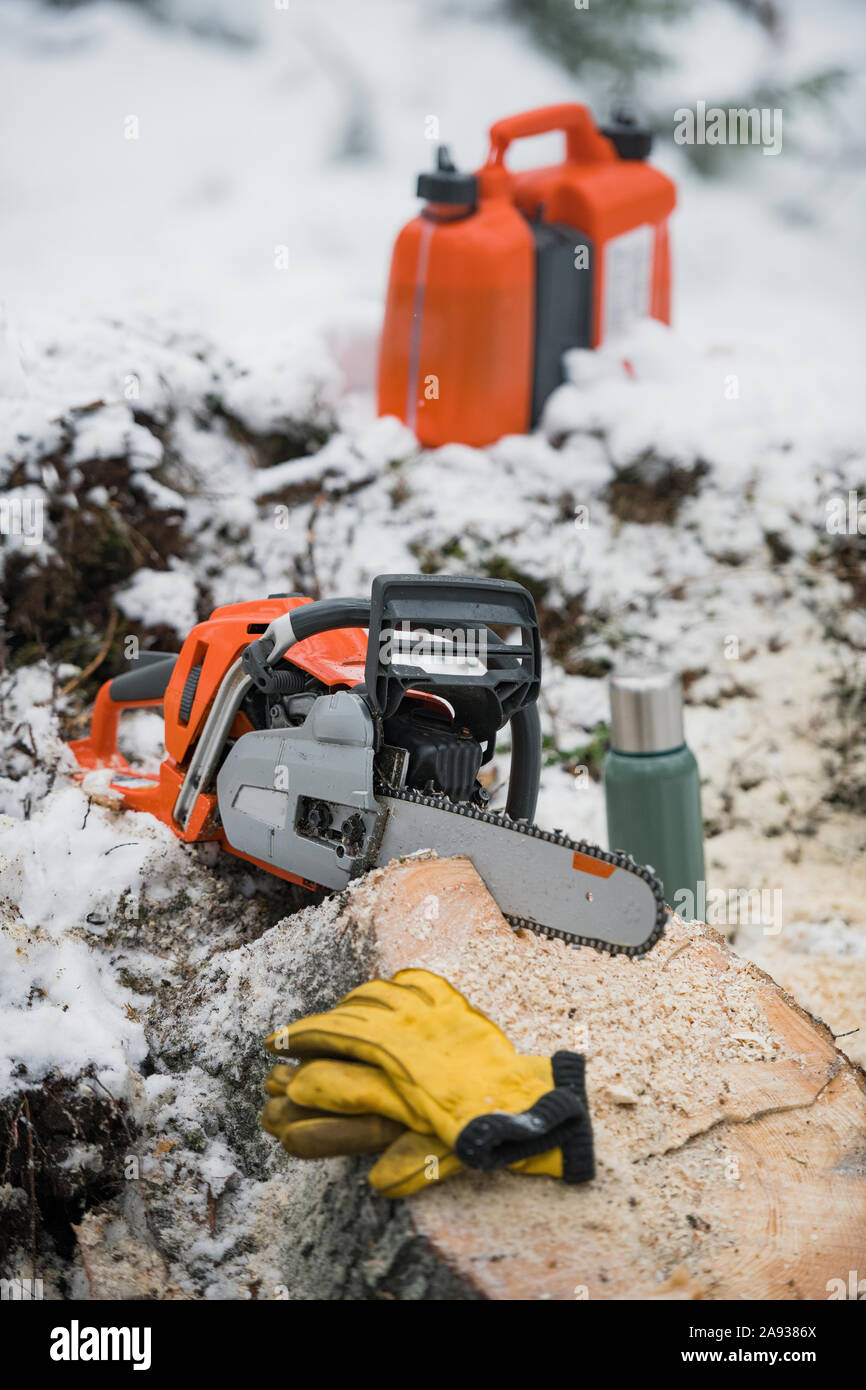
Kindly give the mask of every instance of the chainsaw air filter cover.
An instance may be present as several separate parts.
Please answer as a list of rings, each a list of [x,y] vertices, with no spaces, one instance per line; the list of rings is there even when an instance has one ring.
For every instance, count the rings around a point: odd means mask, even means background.
[[[431,789],[456,801],[469,801],[477,790],[476,778],[482,761],[482,745],[467,733],[456,729],[448,715],[407,700],[402,710],[385,722],[384,733],[387,744],[407,750],[408,756],[406,784],[413,789],[422,790]]]

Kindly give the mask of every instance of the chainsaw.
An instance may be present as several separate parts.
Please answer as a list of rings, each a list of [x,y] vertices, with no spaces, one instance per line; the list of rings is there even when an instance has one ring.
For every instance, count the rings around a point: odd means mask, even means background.
[[[640,956],[662,935],[667,913],[659,880],[632,859],[533,825],[543,759],[538,707],[541,648],[535,601],[519,583],[487,579],[386,575],[373,580],[370,599],[312,599],[287,593],[221,607],[191,631],[178,655],[144,651],[131,670],[105,683],[98,692],[89,736],[69,745],[81,769],[110,768],[112,786],[127,808],[153,813],[184,842],[216,841],[225,850],[297,885],[339,891],[371,868],[423,850],[469,857],[511,925],[611,952]],[[156,776],[133,769],[116,747],[120,718],[125,709],[163,707],[166,755]],[[479,774],[492,763],[499,734],[510,727],[510,768],[505,809],[494,813]]]

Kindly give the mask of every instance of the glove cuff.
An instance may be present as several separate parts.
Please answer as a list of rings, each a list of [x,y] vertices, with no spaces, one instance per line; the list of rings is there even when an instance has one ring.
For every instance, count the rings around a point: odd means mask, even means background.
[[[560,1145],[562,1153],[564,1182],[575,1184],[590,1181],[595,1177],[593,1134],[585,1083],[585,1057],[580,1054],[562,1050],[554,1054],[551,1060],[554,1083],[559,1088],[564,1087],[570,1090],[581,1102],[583,1109],[582,1119],[573,1123]]]
[[[486,1171],[501,1168],[556,1148],[561,1149],[564,1181],[574,1183],[589,1181],[594,1175],[592,1130],[585,1088],[585,1058],[579,1054],[561,1050],[550,1059],[555,1088],[539,1098],[529,1110],[516,1114],[499,1112],[478,1116],[467,1124],[457,1137],[454,1148],[456,1155],[465,1166]]]

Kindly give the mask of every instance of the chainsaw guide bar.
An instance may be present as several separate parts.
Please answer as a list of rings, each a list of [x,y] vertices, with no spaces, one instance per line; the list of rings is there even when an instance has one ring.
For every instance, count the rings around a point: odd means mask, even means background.
[[[374,861],[380,865],[428,847],[443,856],[461,855],[471,860],[512,928],[526,928],[543,936],[635,958],[645,954],[663,936],[668,914],[661,884],[649,868],[637,864],[630,856],[571,839],[559,831],[543,831],[533,824],[432,795],[388,787],[380,798],[390,810]],[[532,864],[508,836],[531,842],[536,853]],[[483,824],[486,832],[474,842],[470,827],[461,824],[461,819]],[[540,921],[534,914],[541,906],[548,909]]]

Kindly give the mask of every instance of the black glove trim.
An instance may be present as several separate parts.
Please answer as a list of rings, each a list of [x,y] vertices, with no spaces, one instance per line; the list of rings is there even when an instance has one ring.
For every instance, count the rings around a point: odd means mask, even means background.
[[[514,1114],[499,1112],[479,1116],[469,1122],[458,1135],[454,1151],[464,1166],[485,1171],[499,1169],[555,1148],[562,1150],[564,1181],[574,1183],[588,1181],[595,1175],[592,1130],[585,1088],[585,1058],[579,1054],[560,1050],[551,1060],[555,1089],[546,1093],[525,1112]]]
[[[563,1181],[574,1184],[590,1181],[595,1177],[593,1134],[585,1083],[585,1059],[583,1055],[563,1050],[554,1054],[552,1060],[553,1079],[557,1087],[568,1087],[578,1096],[583,1105],[584,1115],[583,1123],[574,1123],[569,1132],[560,1145],[563,1159]]]

